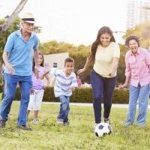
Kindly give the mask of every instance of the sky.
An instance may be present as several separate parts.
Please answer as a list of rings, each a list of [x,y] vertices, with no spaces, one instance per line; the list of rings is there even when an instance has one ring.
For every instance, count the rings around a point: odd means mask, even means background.
[[[41,42],[45,42],[53,40],[60,42],[67,42],[76,45],[82,44],[86,45],[90,45],[96,38],[98,30],[103,26],[108,26],[114,31],[122,31],[115,35],[117,42],[122,42],[121,38],[123,33],[120,33],[126,31],[127,19],[127,0],[28,0],[24,8],[19,15],[21,16],[24,12],[31,12],[35,16],[36,24],[42,27],[42,32],[38,35]],[[0,0],[0,18],[4,17],[11,14],[17,5],[21,0]]]

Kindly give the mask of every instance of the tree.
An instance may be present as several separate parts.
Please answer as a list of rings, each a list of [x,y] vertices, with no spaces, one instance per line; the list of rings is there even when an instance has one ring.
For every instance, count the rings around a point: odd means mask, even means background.
[[[4,46],[6,42],[8,35],[14,31],[18,29],[19,29],[19,23],[20,19],[19,18],[15,18],[17,19],[13,22],[14,23],[10,25],[8,29],[4,32],[3,31],[0,35],[0,65],[1,63],[2,59],[1,56],[2,58],[2,54],[4,47]],[[0,20],[0,24],[2,24],[4,21],[5,20]]]
[[[1,65],[2,57],[1,59],[2,55],[2,51],[8,35],[19,27],[18,25],[18,21],[20,20],[16,19],[18,17],[18,15],[20,12],[24,7],[28,0],[21,0],[20,2],[10,16],[9,16],[3,20],[0,20],[0,63]],[[13,25],[13,23],[16,20],[16,21]]]
[[[2,25],[0,27],[0,32],[2,32],[6,31],[16,18],[20,12],[24,7],[28,0],[21,0],[21,1],[17,6],[16,8],[11,15],[7,18],[6,19]]]
[[[146,22],[144,23],[139,25],[132,29],[127,30],[126,35],[123,37],[126,38],[131,35],[135,35],[135,36],[139,37],[141,46],[142,47],[149,49],[150,47],[150,22]]]

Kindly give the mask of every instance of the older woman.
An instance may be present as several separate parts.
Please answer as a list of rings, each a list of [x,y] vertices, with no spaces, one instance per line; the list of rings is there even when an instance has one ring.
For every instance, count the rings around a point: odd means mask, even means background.
[[[133,124],[135,119],[136,108],[137,100],[139,101],[139,113],[137,118],[136,123],[138,126],[143,127],[145,124],[146,117],[148,105],[148,100],[150,92],[150,54],[148,51],[148,50],[141,48],[140,45],[138,37],[134,36],[131,36],[126,39],[126,45],[128,46],[129,50],[126,54],[125,58],[125,62],[126,66],[125,73],[126,79],[124,84],[119,87],[122,88],[127,87],[130,82],[129,91],[129,108],[127,118],[125,125],[125,126],[129,126]]]

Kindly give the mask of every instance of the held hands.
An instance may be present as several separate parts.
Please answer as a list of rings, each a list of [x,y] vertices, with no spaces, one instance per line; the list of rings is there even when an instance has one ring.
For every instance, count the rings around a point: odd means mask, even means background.
[[[83,67],[81,70],[80,68],[77,72],[77,73],[79,76],[85,72],[85,69]]]
[[[32,89],[31,88],[30,94],[33,95],[35,91]]]
[[[127,84],[123,83],[125,84],[120,84],[117,89],[123,89],[127,87]]]

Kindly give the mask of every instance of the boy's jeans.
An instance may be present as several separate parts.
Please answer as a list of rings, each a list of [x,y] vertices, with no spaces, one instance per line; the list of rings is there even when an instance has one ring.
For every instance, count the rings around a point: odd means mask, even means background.
[[[2,101],[0,112],[0,120],[3,120],[5,123],[8,119],[8,115],[10,111],[12,102],[14,100],[15,96],[17,83],[19,83],[20,87],[21,96],[20,107],[18,118],[18,125],[26,125],[27,117],[27,110],[29,99],[30,92],[32,85],[32,80],[31,76],[21,76],[6,74],[4,74],[5,84],[5,93],[4,97]]]
[[[150,85],[139,86],[137,87],[130,85],[130,89],[128,90],[130,90],[129,99],[129,108],[127,117],[126,124],[127,125],[133,124],[135,119],[136,108],[137,100],[139,101],[139,112],[136,123],[140,126],[141,124],[141,126],[145,124],[146,117],[148,105],[148,100],[150,92]]]
[[[60,96],[59,99],[61,104],[60,105],[60,109],[58,117],[58,119],[62,120],[64,123],[67,122],[68,122],[68,116],[70,108],[69,105],[70,97],[68,96]]]

